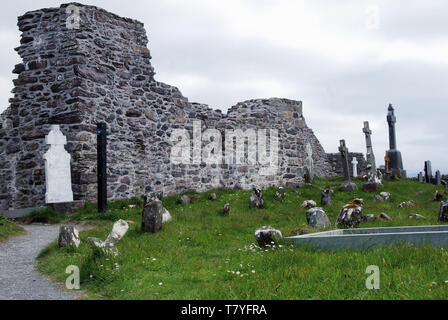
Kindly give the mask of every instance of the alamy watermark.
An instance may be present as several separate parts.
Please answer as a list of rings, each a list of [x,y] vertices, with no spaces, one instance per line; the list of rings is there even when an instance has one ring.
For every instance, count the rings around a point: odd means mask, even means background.
[[[72,5],[67,6],[66,10],[66,14],[70,14],[69,15],[66,20],[66,25],[67,29],[80,29],[80,21],[81,23],[80,14],[80,10],[77,6],[70,4]]]
[[[207,165],[235,164],[236,165],[259,165],[259,175],[270,175],[275,174],[278,168],[278,129],[247,129],[243,131],[242,129],[226,129],[224,135],[224,152],[223,149],[223,137],[221,131],[214,129],[208,129],[203,132],[200,119],[193,122],[192,139],[187,129],[174,129],[171,135],[171,142],[176,143],[171,150],[170,159],[173,164],[199,164],[204,163]]]
[[[70,290],[79,290],[80,288],[80,272],[79,267],[74,265],[71,265],[66,268],[65,273],[67,274],[71,274],[67,277],[66,282],[66,288]]]
[[[380,288],[380,271],[378,266],[374,265],[369,265],[366,269],[365,273],[369,275],[366,280],[365,285],[366,283],[366,288],[370,290],[379,290]]]
[[[376,30],[380,28],[380,11],[379,7],[375,5],[371,5],[366,8],[365,13],[366,17],[365,18],[365,27],[370,30]]]

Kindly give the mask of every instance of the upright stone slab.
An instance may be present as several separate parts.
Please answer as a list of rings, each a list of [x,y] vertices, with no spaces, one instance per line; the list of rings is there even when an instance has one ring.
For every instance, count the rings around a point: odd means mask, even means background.
[[[329,188],[327,188],[323,190],[321,194],[321,204],[322,206],[329,205],[327,206],[332,206],[332,198],[333,190]]]
[[[441,183],[441,174],[439,170],[437,170],[435,176],[435,182],[434,180],[435,185],[440,185]]]
[[[163,208],[162,203],[159,199],[155,199],[145,205],[143,209],[142,216],[142,223],[141,228],[142,232],[154,233],[162,228],[163,216]]]
[[[394,109],[391,104],[389,104],[388,111],[387,120],[389,128],[389,141],[390,149],[386,152],[389,159],[388,165],[390,174],[395,174],[403,178],[406,178],[406,172],[403,168],[401,152],[397,150],[396,135],[395,125],[396,121],[396,117],[394,114]]]
[[[433,176],[432,175],[432,167],[431,162],[432,161],[429,160],[425,161],[424,172],[425,170],[425,182],[428,183],[432,183]]]
[[[314,179],[313,160],[312,154],[313,156],[312,149],[310,143],[307,143],[306,146],[306,157],[305,176],[305,182],[308,183],[313,183]]]
[[[59,125],[52,125],[49,133],[45,139],[45,143],[50,145],[49,150],[44,154],[45,166],[46,187],[45,202],[49,204],[55,203],[73,202],[73,194],[71,182],[71,176],[70,163],[71,157],[69,153],[65,150],[64,146],[67,142],[65,137],[60,130]]]
[[[344,182],[341,186],[340,189],[344,191],[348,191],[357,190],[357,186],[351,181],[349,168],[349,164],[348,157],[349,153],[345,143],[345,140],[340,140],[340,143],[339,150],[341,154],[342,163],[344,176]]]
[[[355,179],[358,175],[357,166],[358,162],[356,158],[357,157],[353,157],[352,159],[352,163],[351,161],[353,168],[352,167],[353,171],[353,177],[355,177]]]

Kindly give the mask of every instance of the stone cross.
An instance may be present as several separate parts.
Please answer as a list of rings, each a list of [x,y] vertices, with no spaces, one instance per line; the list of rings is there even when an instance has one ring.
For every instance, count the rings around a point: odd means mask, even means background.
[[[309,142],[306,145],[306,168],[305,166],[306,171],[306,175],[305,179],[307,183],[313,183],[313,176],[314,178],[313,167],[312,148]]]
[[[50,145],[49,150],[44,154],[46,183],[46,192],[45,197],[46,203],[54,203],[73,202],[73,195],[71,181],[71,176],[70,163],[71,157],[69,153],[65,150],[64,146],[67,142],[65,137],[60,130],[59,125],[51,125],[51,130],[45,139],[45,143]]]
[[[342,164],[344,176],[344,178],[346,182],[350,182],[351,181],[349,167],[348,154],[348,150],[346,146],[345,140],[340,140],[340,145],[338,149],[340,151],[341,155]]]
[[[365,135],[367,152],[366,155],[367,162],[370,163],[371,167],[371,171],[376,174],[376,167],[375,158],[374,156],[372,144],[371,137],[372,132],[369,127],[369,122],[365,120],[364,124],[363,131]]]
[[[358,175],[357,170],[357,166],[358,162],[356,158],[357,157],[353,157],[352,159],[352,163],[351,161],[353,168],[353,177],[357,177]]]
[[[425,162],[424,170],[425,174],[425,182],[427,183],[431,183],[432,181],[432,173],[431,162],[432,161],[428,160],[426,161]]]

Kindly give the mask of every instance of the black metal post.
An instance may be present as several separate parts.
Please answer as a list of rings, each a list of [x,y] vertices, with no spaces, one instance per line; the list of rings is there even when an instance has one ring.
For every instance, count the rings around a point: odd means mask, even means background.
[[[107,168],[106,155],[107,157],[106,150],[107,139],[106,134],[106,123],[102,122],[97,124],[97,170],[98,192],[98,213],[105,213],[107,210],[107,175],[106,170]]]

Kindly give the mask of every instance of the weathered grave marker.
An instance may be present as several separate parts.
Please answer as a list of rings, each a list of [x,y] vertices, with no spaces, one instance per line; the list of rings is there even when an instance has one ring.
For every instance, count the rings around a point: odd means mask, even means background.
[[[367,167],[368,171],[367,174],[368,180],[363,186],[363,190],[371,192],[376,192],[379,188],[383,187],[377,173],[375,158],[372,145],[371,136],[372,132],[369,127],[369,122],[365,120],[364,124],[363,131],[365,135],[367,152],[366,153],[366,158],[368,163]]]
[[[357,186],[351,181],[349,168],[349,164],[348,157],[349,153],[347,148],[346,145],[345,140],[340,140],[340,143],[339,150],[341,154],[342,165],[343,169],[344,177],[344,183],[340,186],[341,190],[346,191],[357,190]]]
[[[431,162],[432,161],[428,160],[426,161],[425,162],[424,170],[425,172],[425,182],[427,183],[431,183],[432,181],[432,171]]]
[[[434,180],[435,185],[440,185],[441,183],[441,174],[439,170],[437,170],[435,176],[435,182]]]
[[[45,138],[45,143],[51,145],[49,149],[44,155],[45,165],[46,187],[45,201],[50,204],[53,203],[73,202],[73,194],[71,182],[71,176],[70,163],[71,157],[69,153],[65,150],[64,146],[67,142],[66,138],[60,130],[59,125],[51,125],[51,129],[49,133]]]

